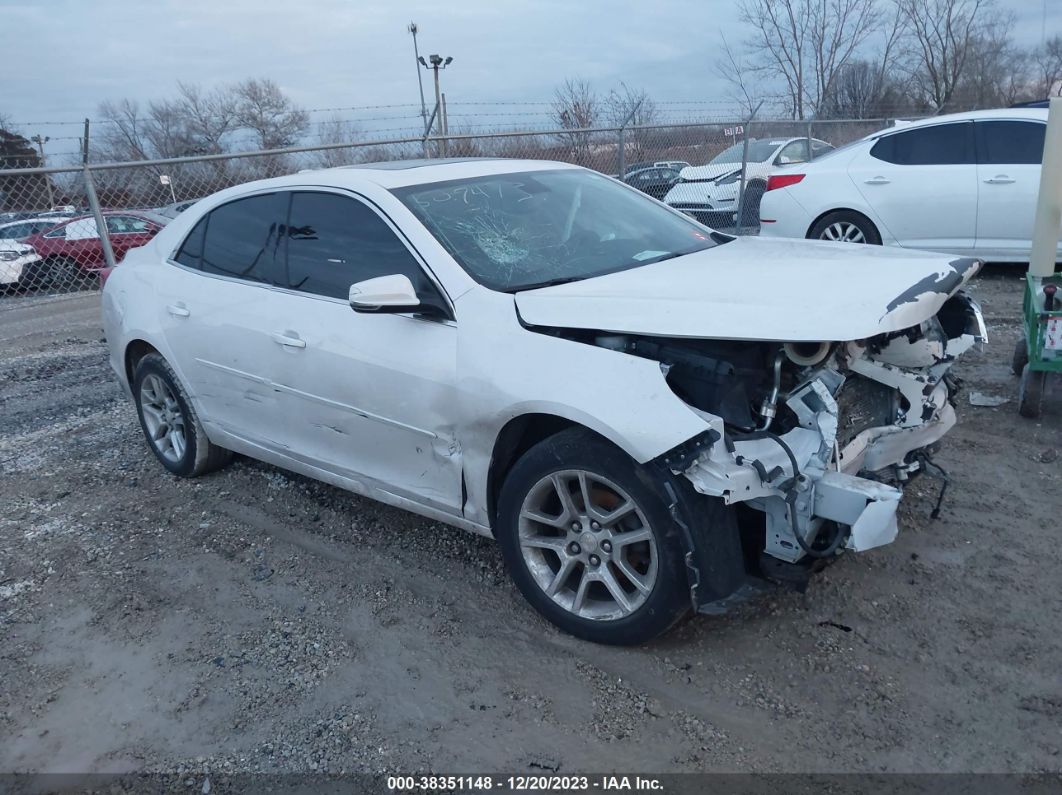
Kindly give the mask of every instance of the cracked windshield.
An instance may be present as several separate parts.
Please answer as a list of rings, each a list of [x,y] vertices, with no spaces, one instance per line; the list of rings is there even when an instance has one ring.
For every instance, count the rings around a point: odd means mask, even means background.
[[[574,281],[633,268],[713,247],[713,233],[606,177],[579,170],[558,170],[502,174],[400,189],[393,191],[453,256],[477,281],[497,291],[515,291]]]

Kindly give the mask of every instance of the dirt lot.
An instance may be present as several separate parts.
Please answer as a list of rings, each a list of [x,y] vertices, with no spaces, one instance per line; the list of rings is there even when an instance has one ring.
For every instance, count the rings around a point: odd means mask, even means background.
[[[95,295],[0,299],[0,738],[1,771],[472,771],[523,772],[743,770],[770,771],[1062,771],[1062,605],[1059,521],[1062,510],[1062,386],[1057,383],[1041,423],[1018,418],[1008,361],[1018,330],[1020,283],[1013,270],[992,273],[975,283],[993,334],[986,353],[969,352],[956,369],[968,388],[1012,398],[1000,408],[973,408],[963,395],[959,421],[939,459],[954,480],[940,520],[928,520],[938,486],[929,481],[911,486],[902,509],[903,532],[893,546],[844,558],[799,594],[778,590],[724,618],[696,618],[652,646],[630,650],[595,647],[561,635],[537,617],[510,584],[493,543],[245,459],[197,482],[175,480],[155,462],[106,364]]]

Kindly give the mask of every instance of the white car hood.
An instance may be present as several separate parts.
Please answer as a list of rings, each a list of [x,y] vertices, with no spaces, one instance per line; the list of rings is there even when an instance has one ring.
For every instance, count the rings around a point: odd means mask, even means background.
[[[662,336],[740,340],[813,341],[851,341],[908,328],[934,315],[945,301],[980,268],[979,260],[915,251],[862,245],[778,239],[738,238],[714,248],[681,257],[581,281],[516,293],[515,302],[522,321],[533,326],[588,329]]]
[[[708,164],[700,166],[689,166],[682,169],[680,175],[683,180],[707,180],[714,179],[741,169],[741,161],[733,163],[726,163]],[[770,170],[770,164],[766,162],[750,162],[746,172],[751,175],[765,173]]]

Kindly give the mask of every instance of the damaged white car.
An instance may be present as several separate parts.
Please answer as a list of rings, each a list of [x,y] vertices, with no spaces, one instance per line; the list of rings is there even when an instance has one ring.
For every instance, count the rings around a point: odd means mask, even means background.
[[[403,161],[302,173],[228,189],[195,204],[114,270],[104,289],[103,313],[113,368],[135,401],[147,442],[163,465],[178,476],[196,476],[222,465],[238,452],[498,540],[513,578],[532,606],[567,632],[602,643],[638,643],[661,633],[689,612],[720,612],[767,581],[801,584],[824,560],[888,543],[896,536],[897,484],[920,472],[938,473],[929,451],[955,422],[948,371],[956,356],[987,337],[980,310],[960,289],[978,268],[977,260],[861,246],[727,237],[605,176],[563,163],[499,160]]]

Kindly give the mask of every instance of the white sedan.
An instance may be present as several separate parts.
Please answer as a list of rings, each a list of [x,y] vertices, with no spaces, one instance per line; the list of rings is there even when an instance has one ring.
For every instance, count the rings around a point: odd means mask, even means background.
[[[1047,109],[1010,109],[981,111],[934,117],[881,131],[805,165],[777,170],[770,179],[760,206],[761,236],[806,238],[899,246],[977,256],[990,261],[1025,262],[1029,260],[1047,117]]]
[[[960,288],[978,269],[978,261],[924,253],[722,236],[609,177],[561,163],[491,159],[397,162],[300,173],[232,188],[197,202],[114,270],[103,291],[103,315],[112,368],[136,405],[146,442],[167,471],[194,477],[226,464],[234,451],[467,530],[496,538],[515,582],[534,608],[566,631],[602,643],[637,643],[661,633],[690,611],[719,612],[756,590],[756,582],[802,582],[820,561],[892,541],[901,491],[880,481],[886,475],[902,481],[929,467],[928,449],[955,423],[947,371],[957,355],[986,336],[980,312]]]
[[[738,207],[743,158],[747,157],[745,196],[740,198],[745,209],[740,222],[744,226],[758,223],[760,201],[765,191],[769,175],[776,166],[804,163],[813,157],[817,158],[834,149],[830,144],[816,139],[800,138],[782,138],[765,140],[749,139],[747,154],[744,142],[736,143],[715,156],[708,164],[700,166],[687,166],[681,170],[679,179],[663,199],[666,203],[710,226],[730,226],[738,224]]]

